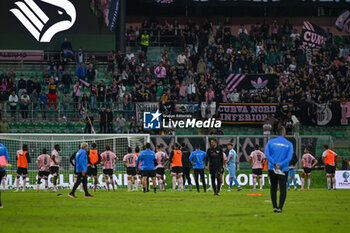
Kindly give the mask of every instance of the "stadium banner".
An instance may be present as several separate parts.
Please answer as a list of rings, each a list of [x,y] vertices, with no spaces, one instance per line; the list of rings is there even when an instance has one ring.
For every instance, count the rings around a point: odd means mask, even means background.
[[[336,184],[336,188],[339,189],[350,189],[350,170],[337,170],[335,174]]]
[[[263,89],[266,87],[270,90],[274,89],[276,85],[276,81],[279,80],[277,76],[273,74],[251,74],[247,75],[243,74],[230,74],[226,79],[226,85],[228,86],[225,88],[231,92],[236,88],[239,92],[243,89],[248,91],[253,92],[256,90]]]
[[[159,103],[157,102],[140,102],[135,104],[136,106],[136,122],[140,123],[143,118],[143,113],[146,112],[156,112],[159,108]]]
[[[338,17],[335,23],[335,26],[340,32],[347,33],[347,34],[350,33],[350,12],[349,10],[345,10],[347,11],[342,12]]]
[[[44,57],[44,51],[42,50],[0,50],[0,60],[13,61],[42,61]]]
[[[337,103],[322,104],[318,104],[317,107],[317,124],[320,126],[329,126],[346,125],[350,125],[350,102],[335,102]]]
[[[225,124],[263,124],[264,120],[267,118],[268,114],[275,116],[277,112],[278,108],[278,103],[219,103],[218,112],[219,112],[220,120]]]
[[[301,48],[305,49],[307,48],[311,48],[314,52],[318,51],[318,50],[326,40],[327,36],[327,32],[319,26],[308,21],[304,21],[302,29],[301,38],[302,36],[301,41],[302,43]]]

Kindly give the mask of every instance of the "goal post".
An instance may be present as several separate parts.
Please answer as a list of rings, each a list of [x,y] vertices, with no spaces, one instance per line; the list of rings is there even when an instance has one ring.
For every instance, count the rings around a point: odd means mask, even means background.
[[[6,186],[10,189],[16,186],[15,182],[17,169],[16,152],[21,149],[24,144],[27,144],[29,149],[28,152],[32,162],[28,164],[28,172],[27,183],[29,189],[34,189],[37,181],[38,170],[36,166],[36,159],[41,154],[43,149],[47,149],[47,153],[50,154],[56,144],[60,145],[61,151],[59,152],[60,160],[60,169],[58,183],[58,188],[63,189],[71,188],[73,181],[73,177],[74,167],[71,165],[70,160],[71,155],[78,150],[79,145],[83,142],[87,142],[90,150],[92,143],[96,143],[98,152],[101,153],[105,151],[105,146],[108,144],[113,152],[117,155],[119,161],[114,168],[115,180],[116,184],[123,187],[126,185],[125,178],[126,171],[122,161],[124,155],[127,154],[127,148],[130,147],[134,150],[137,145],[141,148],[148,142],[150,142],[150,138],[149,134],[0,134],[0,143],[4,144],[7,147],[9,155],[9,162],[12,166],[7,168]],[[103,186],[104,182],[102,174],[102,167],[99,165],[98,170],[99,187]],[[51,175],[49,178],[49,185],[52,181]],[[22,184],[22,179],[20,179],[20,184]],[[88,184],[92,184],[90,180]]]

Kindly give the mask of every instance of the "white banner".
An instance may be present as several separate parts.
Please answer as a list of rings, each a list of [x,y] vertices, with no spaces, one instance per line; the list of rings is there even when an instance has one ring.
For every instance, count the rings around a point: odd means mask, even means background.
[[[350,170],[337,170],[335,174],[336,184],[336,188],[339,189],[350,189]]]
[[[60,173],[58,181],[58,189],[71,189],[74,184],[74,174],[65,175]],[[241,186],[253,186],[253,178],[252,174],[246,175],[248,174],[240,174],[236,177],[238,181]],[[113,174],[113,181],[117,186],[127,186],[127,174]],[[6,177],[5,182],[7,189],[16,189],[16,177],[9,173]],[[101,173],[98,177],[97,189],[104,189],[105,187],[104,177]],[[35,181],[31,180],[28,176],[26,179],[27,183],[27,189],[36,189],[36,185],[32,184],[37,182],[37,175]],[[51,189],[52,187],[53,183],[53,176],[49,174],[48,184]],[[263,184],[267,182],[270,184],[267,174],[263,174]],[[205,180],[206,184],[211,184],[211,180],[210,176],[208,177],[205,173]],[[224,179],[225,184],[229,185],[229,175],[227,174]],[[301,185],[301,181],[299,175],[297,174],[295,175],[298,185]],[[193,174],[190,174],[191,181],[192,185],[195,185],[195,180]],[[88,178],[88,184],[89,188],[92,188],[92,178]],[[43,178],[40,186],[40,190],[44,188]],[[23,184],[22,176],[19,181],[21,188]],[[199,180],[199,184],[202,185],[201,180]],[[149,184],[152,185],[151,179]],[[292,187],[293,186],[293,182],[291,182]],[[138,179],[139,183],[141,181]],[[350,182],[349,185],[350,188]]]

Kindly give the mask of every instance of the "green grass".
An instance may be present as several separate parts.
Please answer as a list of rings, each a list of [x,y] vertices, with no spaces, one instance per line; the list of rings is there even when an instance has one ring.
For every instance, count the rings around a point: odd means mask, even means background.
[[[142,233],[147,232],[158,233],[173,232],[171,233],[198,232],[268,232],[349,232],[348,221],[350,214],[350,190],[327,191],[323,189],[313,189],[307,192],[289,191],[287,195],[287,200],[282,214],[273,213],[268,189],[263,190],[261,197],[251,197],[245,196],[251,192],[246,189],[240,192],[233,191],[229,192],[223,191],[221,196],[215,196],[211,193],[179,192],[144,193],[140,192],[132,193],[121,190],[114,192],[99,191],[93,199],[83,198],[83,193],[77,192],[78,199],[71,199],[67,197],[68,191],[62,191],[63,196],[59,197],[54,193],[28,191],[24,193],[14,193],[10,191],[1,194],[4,208],[0,210],[0,232],[58,232],[62,233],[93,232],[129,232]]]

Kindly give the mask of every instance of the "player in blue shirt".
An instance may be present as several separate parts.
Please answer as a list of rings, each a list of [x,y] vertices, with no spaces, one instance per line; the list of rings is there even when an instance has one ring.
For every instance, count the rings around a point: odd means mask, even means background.
[[[230,144],[227,144],[227,149],[228,147],[229,152],[226,165],[227,165],[227,170],[228,168],[230,178],[229,187],[227,191],[230,191],[233,184],[234,181],[237,187],[237,191],[241,191],[242,189],[239,184],[236,178],[236,163],[238,163],[238,159],[237,154],[233,148],[233,144],[232,143],[228,143]]]
[[[279,136],[273,139],[269,140],[265,148],[265,155],[268,161],[268,171],[271,184],[271,196],[274,212],[281,213],[286,198],[287,190],[286,186],[287,182],[289,167],[289,163],[293,156],[293,147],[292,143],[288,141],[285,137],[286,133],[285,128],[281,127],[276,130]],[[277,204],[277,191],[278,183],[280,190],[280,196],[279,207]]]
[[[146,193],[148,185],[147,186],[147,181],[151,176],[153,184],[154,192],[155,194],[156,192],[156,176],[155,167],[157,163],[156,161],[155,154],[154,152],[150,150],[151,146],[149,142],[146,145],[146,150],[142,151],[139,155],[136,162],[136,167],[138,167],[138,164],[141,163],[140,167],[142,180],[143,192]]]
[[[86,174],[88,166],[88,159],[87,157],[88,145],[85,141],[81,144],[81,148],[76,154],[75,161],[76,169],[76,173],[78,176],[71,192],[68,196],[74,198],[76,198],[75,193],[76,190],[79,186],[82,181],[83,184],[83,188],[85,193],[85,197],[88,198],[94,197],[88,193],[87,184],[87,176]]]
[[[204,166],[206,154],[207,153],[201,150],[200,149],[200,145],[196,145],[196,150],[192,152],[189,158],[189,161],[192,163],[195,177],[195,181],[197,190],[197,192],[200,192],[199,187],[199,181],[198,179],[200,175],[203,186],[204,192],[206,192],[206,185],[204,175]]]
[[[4,156],[6,158],[7,164],[9,160],[9,159],[7,147],[0,143],[0,157]],[[0,181],[2,181],[3,176],[7,175],[6,174],[6,168],[5,166],[1,166],[0,169]],[[1,191],[0,193],[0,208],[4,208],[2,207],[1,198]]]

